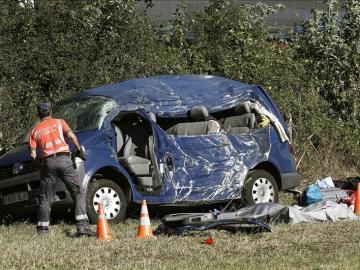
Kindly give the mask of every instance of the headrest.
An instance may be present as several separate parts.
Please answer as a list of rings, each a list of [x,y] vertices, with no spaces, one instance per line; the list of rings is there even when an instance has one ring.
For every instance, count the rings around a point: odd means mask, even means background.
[[[156,117],[154,113],[153,112],[149,112],[147,113],[149,117],[152,121],[156,123]]]
[[[250,108],[248,103],[246,102],[238,104],[235,108],[234,106],[234,111],[236,115],[241,115],[245,114],[250,113]]]
[[[201,121],[206,119],[209,115],[208,110],[203,106],[195,106],[190,109],[189,114],[190,118],[197,121]]]

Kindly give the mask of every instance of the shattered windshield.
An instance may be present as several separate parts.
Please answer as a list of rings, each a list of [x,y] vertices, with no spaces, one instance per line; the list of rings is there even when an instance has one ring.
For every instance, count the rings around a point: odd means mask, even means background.
[[[88,130],[100,128],[107,114],[113,110],[116,106],[116,102],[112,99],[100,96],[91,96],[73,100],[69,100],[59,103],[54,107],[53,112],[53,118],[64,119],[69,125],[71,129],[75,132],[83,131]]]
[[[69,125],[73,132],[78,132],[87,130],[96,129],[100,128],[105,118],[109,112],[116,108],[116,103],[113,99],[101,96],[90,96],[77,99],[66,100],[55,105],[53,109],[53,118],[64,119]],[[27,143],[29,139],[30,132],[36,123],[32,127],[26,134],[23,140],[22,139],[23,143]]]

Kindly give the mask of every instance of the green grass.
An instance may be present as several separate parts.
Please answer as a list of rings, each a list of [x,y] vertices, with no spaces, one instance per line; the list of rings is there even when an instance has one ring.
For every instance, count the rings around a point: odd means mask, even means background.
[[[223,231],[209,231],[181,237],[172,237],[162,236],[149,240],[136,239],[137,220],[130,220],[125,224],[111,225],[114,240],[110,242],[99,241],[94,238],[69,238],[65,231],[70,229],[75,233],[75,227],[65,224],[52,225],[50,235],[39,237],[35,235],[34,224],[12,224],[8,226],[0,226],[0,269],[171,269],[290,269],[294,268],[309,269],[360,269],[360,222],[349,222],[295,225],[279,225],[273,226],[273,233],[262,233],[250,235],[238,233],[234,234]],[[206,245],[202,243],[208,236],[212,236],[216,242],[212,245]],[[154,228],[158,225],[160,221],[154,221]]]

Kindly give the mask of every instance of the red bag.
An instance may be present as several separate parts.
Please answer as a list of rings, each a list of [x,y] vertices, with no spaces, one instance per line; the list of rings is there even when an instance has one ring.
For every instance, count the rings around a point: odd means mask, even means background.
[[[348,205],[349,206],[354,205],[355,203],[356,195],[356,191],[354,190],[347,190],[348,196],[344,198],[340,198],[338,202],[339,203],[343,203]]]

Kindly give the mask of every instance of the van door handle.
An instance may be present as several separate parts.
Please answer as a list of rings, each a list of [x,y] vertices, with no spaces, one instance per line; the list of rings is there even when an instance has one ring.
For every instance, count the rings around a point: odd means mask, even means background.
[[[112,136],[107,136],[107,141],[108,145],[110,145],[111,146],[113,142],[113,140]]]
[[[168,170],[171,171],[173,170],[173,160],[171,156],[168,156],[166,159],[166,165]]]

